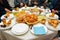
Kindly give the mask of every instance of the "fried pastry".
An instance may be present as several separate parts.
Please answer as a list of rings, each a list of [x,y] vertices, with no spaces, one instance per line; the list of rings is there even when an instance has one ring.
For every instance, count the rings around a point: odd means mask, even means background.
[[[47,23],[46,22],[46,19],[42,19],[41,22],[43,24]]]
[[[7,23],[8,27],[10,25],[12,20],[10,19]]]
[[[53,12],[50,16],[49,14],[50,17],[54,17],[55,14]]]
[[[2,21],[3,25],[7,25],[6,20],[7,19],[2,19]]]
[[[19,11],[19,7],[16,7],[15,10],[18,11]]]
[[[22,16],[20,16],[16,18],[16,22],[21,23],[25,22],[24,21],[24,17]]]
[[[25,16],[25,20],[27,24],[33,24],[37,22],[38,21],[38,17],[34,14],[28,14]]]
[[[58,20],[54,20],[52,19],[47,22],[54,27],[55,28],[56,28],[59,22]]]

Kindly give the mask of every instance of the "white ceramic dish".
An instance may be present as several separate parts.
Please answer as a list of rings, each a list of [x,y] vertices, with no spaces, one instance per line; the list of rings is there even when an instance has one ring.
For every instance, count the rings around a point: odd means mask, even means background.
[[[46,15],[47,18],[52,19],[58,19],[59,18],[58,15],[55,14],[54,17],[52,17],[48,16],[52,14],[50,13]]]
[[[15,24],[11,30],[12,33],[16,35],[22,35],[26,33],[29,29],[29,26],[27,24],[23,23],[18,23],[20,24]]]
[[[48,31],[48,30],[45,25],[39,23],[35,25],[33,25],[33,26],[31,30],[30,29],[31,33],[32,33],[36,35],[33,30],[33,27],[38,27],[43,26],[45,29],[46,34]]]

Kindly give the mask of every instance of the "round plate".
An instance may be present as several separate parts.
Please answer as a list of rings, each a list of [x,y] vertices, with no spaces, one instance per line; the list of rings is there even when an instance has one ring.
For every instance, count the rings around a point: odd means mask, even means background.
[[[16,35],[20,35],[24,34],[28,31],[29,27],[27,24],[23,23],[18,23],[20,24],[15,24],[11,30],[12,33]]]
[[[55,14],[54,17],[52,17],[48,16],[52,14],[50,13],[46,15],[47,18],[52,19],[58,19],[59,18],[58,15]]]
[[[35,25],[33,25],[33,26],[31,30],[30,29],[31,33],[32,33],[36,35],[33,30],[33,27],[38,27],[43,26],[45,29],[46,34],[48,31],[48,30],[45,25],[39,23]]]
[[[52,26],[47,22],[46,23],[46,27],[51,30],[54,31],[58,31],[59,23],[55,29],[53,26]]]

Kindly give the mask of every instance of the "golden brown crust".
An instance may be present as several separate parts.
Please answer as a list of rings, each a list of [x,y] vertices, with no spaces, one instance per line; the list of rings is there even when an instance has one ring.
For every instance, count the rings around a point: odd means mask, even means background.
[[[57,21],[59,20],[54,20],[52,19],[47,22],[51,25],[55,28],[56,28],[59,22]]]
[[[38,17],[34,14],[28,14],[25,16],[25,20],[27,24],[34,24],[38,21]]]

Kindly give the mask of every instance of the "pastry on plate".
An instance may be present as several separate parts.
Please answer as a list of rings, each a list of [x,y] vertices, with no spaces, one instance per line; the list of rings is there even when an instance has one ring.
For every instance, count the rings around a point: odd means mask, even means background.
[[[50,14],[46,14],[46,17],[49,19],[58,19],[59,17],[57,14],[53,13],[48,13]]]
[[[1,27],[5,27],[10,26],[12,19],[8,20],[4,19],[2,19],[2,20],[1,24],[2,23]]]
[[[6,19],[2,19],[2,21],[0,25],[0,26],[5,28],[7,24]]]
[[[54,20],[52,19],[47,22],[54,27],[55,28],[56,28],[59,22],[58,20]]]
[[[26,21],[24,21],[24,16],[20,16],[16,18],[16,22],[18,23],[22,23]]]
[[[15,11],[19,11],[19,7],[17,7],[16,6]]]
[[[3,25],[7,25],[6,19],[2,19],[2,21]]]
[[[41,22],[43,24],[47,23],[46,22],[46,19],[42,19]]]
[[[5,16],[4,17],[6,18],[10,16],[10,12],[6,12]]]
[[[52,14],[48,16],[53,17],[54,17],[55,13],[51,13]]]
[[[12,20],[11,19],[7,22],[7,26],[9,26],[10,25]]]
[[[33,24],[37,23],[38,19],[38,17],[34,14],[27,14],[24,19],[26,20],[24,21],[28,24]]]
[[[23,10],[19,12],[15,12],[14,15],[16,17],[18,17],[22,15],[25,15],[27,13]]]

